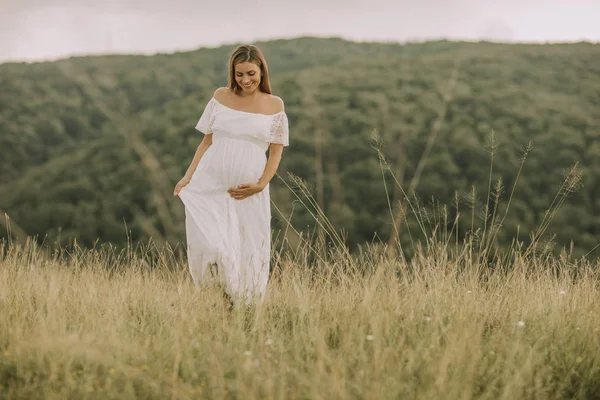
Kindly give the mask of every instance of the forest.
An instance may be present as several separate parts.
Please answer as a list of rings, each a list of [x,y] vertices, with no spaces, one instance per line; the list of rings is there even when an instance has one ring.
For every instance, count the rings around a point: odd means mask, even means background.
[[[274,93],[284,100],[290,128],[290,146],[286,148],[277,176],[271,183],[274,239],[285,235],[291,247],[300,235],[324,234],[331,239],[339,235],[350,250],[369,244],[399,241],[409,254],[411,243],[442,232],[457,242],[490,226],[497,227],[497,245],[506,247],[516,240],[526,243],[543,233],[545,242],[556,252],[564,249],[577,256],[597,257],[600,235],[600,47],[591,43],[549,44],[506,44],[486,42],[359,43],[335,38],[307,37],[256,43],[267,59]],[[0,65],[0,216],[0,237],[19,241],[30,236],[49,246],[113,244],[118,247],[152,238],[155,242],[177,244],[185,241],[184,211],[180,200],[172,195],[173,186],[182,177],[203,135],[193,128],[216,87],[226,86],[228,58],[235,45],[168,54],[87,56],[40,63],[8,63]]]

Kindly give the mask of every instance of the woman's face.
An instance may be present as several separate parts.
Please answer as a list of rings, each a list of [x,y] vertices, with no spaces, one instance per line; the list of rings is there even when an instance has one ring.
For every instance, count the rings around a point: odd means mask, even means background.
[[[235,65],[235,78],[238,84],[246,94],[250,94],[254,92],[259,86],[261,79],[261,71],[259,66],[251,62],[245,62]]]

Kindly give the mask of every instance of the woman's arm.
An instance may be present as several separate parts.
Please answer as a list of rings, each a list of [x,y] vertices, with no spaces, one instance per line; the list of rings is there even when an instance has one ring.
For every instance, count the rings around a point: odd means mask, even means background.
[[[195,171],[202,157],[206,151],[212,144],[212,134],[207,134],[209,135],[204,135],[204,137],[197,149],[191,163],[186,172],[184,176],[190,179]]]
[[[174,196],[178,195],[180,190],[184,187],[190,182],[191,178],[197,167],[202,157],[206,151],[212,144],[212,134],[206,134],[203,139],[199,145],[191,162],[184,176],[177,184],[174,190]]]
[[[263,174],[257,183],[264,189],[268,183],[269,183],[276,173],[282,158],[283,149],[283,145],[271,143],[269,149],[269,154],[267,163],[264,170]]]

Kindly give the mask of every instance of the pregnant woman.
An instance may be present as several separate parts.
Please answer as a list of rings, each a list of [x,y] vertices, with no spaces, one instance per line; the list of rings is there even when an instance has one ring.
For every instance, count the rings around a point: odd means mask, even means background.
[[[269,185],[279,166],[284,146],[289,146],[288,121],[282,100],[272,94],[266,61],[257,46],[245,45],[236,48],[229,60],[228,87],[217,89],[205,108],[196,126],[204,136],[185,175],[176,185],[174,193],[184,204],[186,220],[187,254],[190,274],[198,286],[216,284],[221,286],[232,302],[248,303],[263,299],[269,275],[271,242],[271,217]]]

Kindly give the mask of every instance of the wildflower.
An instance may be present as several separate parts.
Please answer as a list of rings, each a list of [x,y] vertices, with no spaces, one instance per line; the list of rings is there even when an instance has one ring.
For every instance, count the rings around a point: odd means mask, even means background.
[[[243,354],[248,357],[252,355],[251,351],[248,351],[248,350],[243,353]]]
[[[466,290],[468,291],[465,293],[470,294],[473,292],[471,290]]]
[[[367,341],[372,341],[374,340],[374,336],[372,335],[367,335],[366,338]]]
[[[565,295],[565,291],[564,290],[560,290],[559,293],[559,295]]]
[[[425,317],[425,321],[429,322],[431,319],[431,317],[427,316]]]
[[[273,340],[270,338],[269,338],[265,341],[265,345],[269,346],[273,344]]]
[[[115,374],[116,371],[115,368],[110,368],[109,371],[110,374]]]
[[[525,324],[525,322],[521,320],[521,322],[520,320],[517,324],[518,327],[523,327]]]

